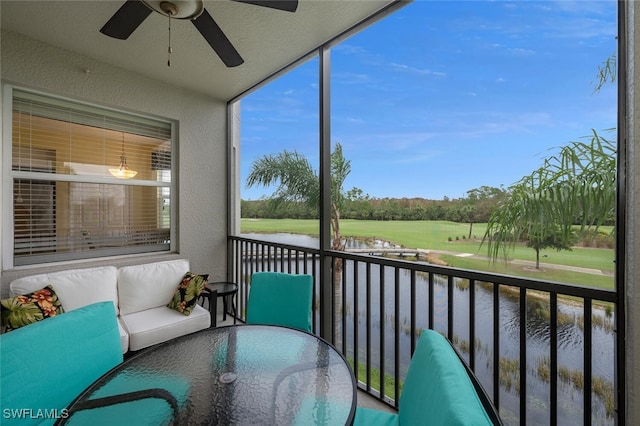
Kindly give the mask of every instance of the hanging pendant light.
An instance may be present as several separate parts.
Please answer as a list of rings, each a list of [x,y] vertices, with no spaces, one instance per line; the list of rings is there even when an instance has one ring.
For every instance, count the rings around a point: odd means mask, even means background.
[[[126,161],[126,157],[124,149],[124,132],[122,135],[122,149],[120,159],[120,163],[119,168],[110,168],[109,171],[114,177],[122,179],[128,179],[132,178],[137,175],[137,171],[131,170],[129,168]]]

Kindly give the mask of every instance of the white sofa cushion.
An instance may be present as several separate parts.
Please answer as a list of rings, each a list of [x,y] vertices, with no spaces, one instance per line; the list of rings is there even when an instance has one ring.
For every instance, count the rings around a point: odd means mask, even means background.
[[[105,301],[112,301],[118,314],[117,269],[113,266],[99,267],[61,271],[20,278],[10,283],[10,292],[12,296],[29,293],[50,284],[54,289],[65,311],[71,311],[95,303]]]
[[[66,271],[62,271],[49,274],[49,278],[54,289],[59,296],[65,310],[70,311],[84,306],[102,301],[112,301],[118,314],[117,273],[117,269],[113,266],[106,266],[104,267]]]
[[[189,261],[185,259],[123,267],[118,270],[117,284],[118,288],[120,314],[125,315],[159,307],[164,307],[169,303],[182,279],[190,267]]]
[[[51,284],[48,278],[48,274],[38,274],[40,275],[35,275],[16,279],[10,283],[10,296],[13,297],[20,295],[28,294],[45,287],[50,284]]]
[[[120,336],[120,340],[122,348],[122,353],[125,354],[129,349],[129,335],[124,326],[121,318],[119,316],[118,318],[118,327]]]
[[[113,266],[100,267],[70,270],[49,273],[30,276],[17,279],[10,283],[10,295],[14,296],[29,293],[42,288],[48,285],[52,285],[65,311],[71,311],[95,303],[105,301],[111,301],[114,305],[117,314],[118,312],[117,268]],[[129,342],[129,336],[119,320],[118,322],[120,338],[123,353],[128,352]]]
[[[211,323],[211,318],[208,310],[197,304],[189,316],[186,316],[165,306],[163,306],[129,314],[121,315],[121,319],[125,326],[129,334],[129,349],[134,351],[209,327]]]

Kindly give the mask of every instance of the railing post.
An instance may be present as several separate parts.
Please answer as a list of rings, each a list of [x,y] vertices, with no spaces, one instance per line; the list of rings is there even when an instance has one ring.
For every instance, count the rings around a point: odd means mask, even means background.
[[[334,331],[333,322],[333,295],[331,281],[332,261],[331,257],[326,255],[326,251],[330,248],[331,234],[331,161],[330,118],[330,51],[328,47],[320,47],[319,52],[319,82],[320,86],[319,125],[319,151],[320,155],[319,174],[320,199],[319,204],[320,210],[319,237],[320,261],[320,279],[318,283],[320,290],[320,336],[329,341],[334,342],[333,337]]]

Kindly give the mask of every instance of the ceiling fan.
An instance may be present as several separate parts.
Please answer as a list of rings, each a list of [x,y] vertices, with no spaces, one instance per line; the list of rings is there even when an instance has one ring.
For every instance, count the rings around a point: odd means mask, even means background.
[[[101,33],[114,38],[126,40],[150,14],[154,11],[168,17],[170,26],[171,19],[189,19],[215,51],[227,67],[234,67],[243,63],[244,61],[222,30],[204,7],[204,0],[179,0],[163,1],[141,0],[127,0],[100,30]],[[291,12],[295,12],[298,5],[298,0],[232,0],[238,2]],[[169,55],[172,49],[169,44]]]

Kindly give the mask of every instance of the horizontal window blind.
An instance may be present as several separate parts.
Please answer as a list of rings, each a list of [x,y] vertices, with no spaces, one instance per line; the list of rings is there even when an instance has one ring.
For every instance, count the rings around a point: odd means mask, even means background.
[[[94,176],[118,179],[111,171],[121,169],[124,164],[132,171],[136,172],[131,178],[139,180],[158,181],[156,170],[160,168],[171,169],[171,124],[108,110],[101,112],[97,108],[52,98],[48,104],[45,96],[24,92],[14,91],[13,120],[14,169],[23,170],[34,170],[31,154],[33,150],[46,149],[55,151],[55,166],[48,172],[58,174]]]
[[[13,93],[14,105],[14,110],[25,111],[34,116],[44,117],[66,122],[92,127],[104,128],[120,132],[130,133],[148,137],[168,140],[171,136],[171,127],[170,123],[139,116],[78,103],[14,89]]]
[[[12,157],[14,224],[14,265],[20,265],[124,254],[163,251],[169,250],[172,225],[171,214],[171,168],[172,130],[171,123],[18,90],[14,90],[12,129]],[[122,171],[126,167],[134,176],[126,176]]]

